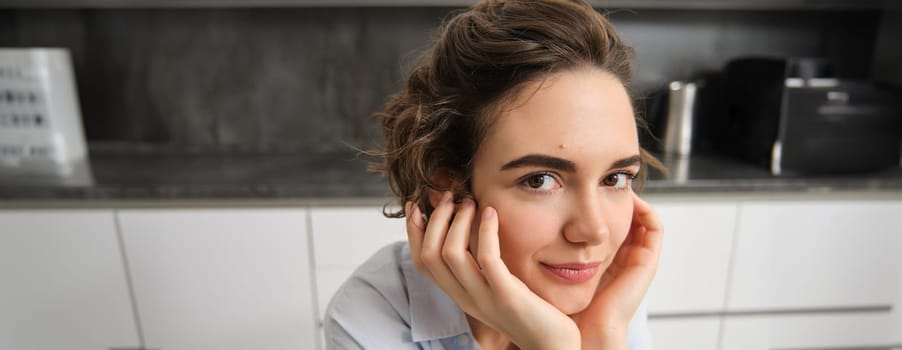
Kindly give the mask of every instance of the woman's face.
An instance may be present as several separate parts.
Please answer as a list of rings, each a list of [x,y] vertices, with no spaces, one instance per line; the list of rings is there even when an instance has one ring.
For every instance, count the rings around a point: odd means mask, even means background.
[[[633,209],[631,178],[639,171],[639,148],[632,108],[624,87],[612,74],[597,69],[587,68],[554,74],[544,80],[527,86],[516,100],[502,112],[474,156],[471,190],[480,207],[493,206],[498,212],[501,255],[511,272],[523,281],[531,290],[566,314],[576,313],[588,306],[593,297],[602,274],[623,242],[630,227]]]

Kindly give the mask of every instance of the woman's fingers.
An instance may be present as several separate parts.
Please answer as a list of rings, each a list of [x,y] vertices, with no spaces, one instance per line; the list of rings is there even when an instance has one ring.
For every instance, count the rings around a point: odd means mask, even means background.
[[[407,235],[414,266],[423,271],[424,267],[420,258],[420,253],[422,249],[422,245],[425,232],[425,223],[418,205],[412,202],[407,202],[405,205]]]
[[[617,265],[623,268],[630,266],[643,266],[650,267],[652,272],[656,270],[660,254],[663,236],[663,228],[659,219],[650,205],[634,194],[633,202],[634,206],[632,224],[627,237],[615,255],[612,266]],[[608,274],[613,274],[616,269],[609,268]]]
[[[660,252],[663,238],[663,226],[653,208],[646,202],[634,194],[634,221],[637,222],[642,229],[633,238],[636,244],[643,246],[655,252]]]
[[[444,262],[442,255],[450,223],[455,211],[452,194],[449,192],[445,192],[434,209],[425,230],[422,246],[419,253],[420,258],[427,269],[437,278],[444,278],[451,274]]]
[[[442,262],[441,253],[450,221],[454,213],[454,207],[451,192],[444,192],[439,202],[435,207],[432,213],[425,231],[422,245],[420,255],[424,263],[435,265]]]
[[[425,228],[422,245],[419,252],[411,252],[412,256],[418,254],[423,267],[421,270],[430,275],[433,281],[438,285],[456,301],[463,306],[470,304],[472,299],[462,284],[455,276],[443,258],[443,248],[446,243],[449,226],[455,213],[455,207],[452,194],[446,191],[433,211]]]
[[[489,285],[494,289],[498,289],[503,288],[503,283],[511,274],[501,259],[498,232],[499,223],[497,213],[493,207],[487,207],[482,211],[478,233],[479,244],[477,250],[477,261]]]
[[[484,280],[478,269],[476,263],[468,249],[469,238],[474,219],[476,208],[475,203],[470,199],[464,199],[459,206],[447,234],[442,252],[443,259],[457,279],[462,283],[463,287],[473,293],[480,293],[484,291]]]

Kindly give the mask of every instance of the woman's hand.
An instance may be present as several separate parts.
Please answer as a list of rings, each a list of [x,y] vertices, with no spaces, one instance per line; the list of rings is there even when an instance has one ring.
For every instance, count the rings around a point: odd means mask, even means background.
[[[584,311],[572,316],[580,329],[582,337],[582,345],[584,349],[627,349],[626,334],[629,323],[644,297],[656,273],[663,239],[663,228],[654,210],[634,193],[633,198],[633,218],[630,230],[624,242],[617,252],[611,264],[603,274],[595,296],[592,302]]]
[[[569,317],[531,291],[523,282],[510,273],[500,256],[497,213],[490,207],[483,210],[478,230],[478,247],[475,259],[467,248],[476,210],[473,200],[466,199],[457,207],[453,202],[451,192],[446,192],[432,214],[427,226],[418,207],[409,202],[406,206],[408,238],[414,265],[447,293],[467,314],[492,328],[502,332],[515,344],[522,349],[578,349],[580,340],[579,329]]]

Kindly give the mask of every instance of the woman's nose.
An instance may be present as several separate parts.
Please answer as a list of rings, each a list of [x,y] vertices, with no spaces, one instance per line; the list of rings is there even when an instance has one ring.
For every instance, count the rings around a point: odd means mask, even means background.
[[[584,243],[590,245],[595,245],[600,244],[609,238],[610,232],[602,202],[604,200],[597,195],[587,195],[575,201],[574,205],[570,206],[569,219],[564,228],[564,235],[567,240],[574,243]]]

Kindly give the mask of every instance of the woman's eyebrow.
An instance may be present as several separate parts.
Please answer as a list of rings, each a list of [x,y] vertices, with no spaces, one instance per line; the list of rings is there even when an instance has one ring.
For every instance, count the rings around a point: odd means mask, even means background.
[[[571,161],[561,158],[538,154],[530,154],[508,162],[501,167],[501,171],[512,169],[526,167],[542,167],[554,169],[567,172],[574,172],[576,169],[576,165]]]
[[[526,167],[542,167],[554,169],[567,172],[575,172],[577,166],[574,162],[562,158],[538,154],[530,154],[511,161],[505,164],[501,168],[502,171],[512,169]],[[640,155],[636,155],[614,161],[611,165],[609,169],[622,168],[640,164],[641,160]]]
[[[641,155],[635,155],[630,157],[629,157],[618,160],[612,163],[610,169],[627,167],[640,164],[641,162]]]

